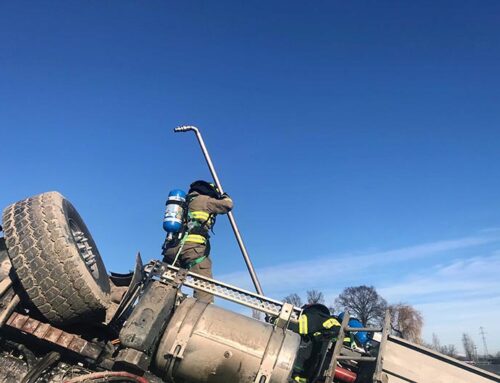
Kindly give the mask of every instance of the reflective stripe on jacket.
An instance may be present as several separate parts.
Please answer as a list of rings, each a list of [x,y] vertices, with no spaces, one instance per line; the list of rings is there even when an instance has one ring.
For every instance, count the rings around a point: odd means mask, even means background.
[[[215,215],[228,213],[233,207],[233,201],[228,196],[220,199],[214,198],[194,192],[193,192],[188,195],[188,226],[191,225],[192,227],[184,242],[203,244],[206,244],[208,237],[208,232],[211,228],[214,222]]]
[[[205,236],[197,234],[188,234],[186,238],[185,242],[189,242],[193,243],[204,244],[206,243],[207,239]]]

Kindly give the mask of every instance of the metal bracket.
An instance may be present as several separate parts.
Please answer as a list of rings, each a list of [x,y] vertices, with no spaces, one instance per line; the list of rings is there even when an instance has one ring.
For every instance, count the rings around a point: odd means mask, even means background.
[[[286,331],[294,310],[294,306],[288,303],[284,303],[278,316],[275,321],[273,331],[269,340],[258,372],[254,382],[257,383],[266,383],[270,382],[271,376],[273,371],[279,354],[284,342],[284,338],[280,333]]]
[[[271,380],[272,372],[273,372],[285,338],[283,336],[279,330],[279,327],[275,327],[270,337],[258,372],[254,381],[254,383],[269,383]]]
[[[145,353],[141,351],[130,348],[126,348],[119,351],[118,355],[115,362],[115,366],[126,369],[136,372],[144,372],[148,370],[150,363],[149,356]]]
[[[195,305],[190,309],[190,314],[187,318],[186,323],[181,329],[181,330],[177,335],[176,340],[172,346],[168,354],[175,358],[183,359],[184,350],[190,338],[192,332],[196,324],[202,313],[206,308],[209,303],[203,304]],[[194,318],[194,320],[189,318]]]
[[[180,268],[176,274],[174,278],[170,283],[170,285],[174,287],[176,289],[180,289],[181,287],[184,283],[186,279],[188,274],[188,270],[183,268]]]
[[[136,257],[136,262],[133,274],[129,286],[115,312],[112,316],[108,323],[110,328],[114,330],[118,334],[128,313],[129,314],[136,300],[144,286],[145,277],[144,266],[139,252]]]
[[[276,319],[275,323],[275,327],[280,328],[284,330],[286,330],[291,319],[293,312],[294,307],[292,304],[288,303],[284,303],[278,317]]]
[[[167,372],[166,376],[171,380],[168,380],[174,382],[173,370],[177,359],[183,359],[184,352],[193,331],[198,321],[201,316],[201,314],[209,304],[208,302],[204,304],[194,305],[190,310],[190,315],[186,316],[186,321],[181,329],[177,334],[175,341],[172,346],[168,353],[163,356],[167,359],[171,359],[167,365]]]

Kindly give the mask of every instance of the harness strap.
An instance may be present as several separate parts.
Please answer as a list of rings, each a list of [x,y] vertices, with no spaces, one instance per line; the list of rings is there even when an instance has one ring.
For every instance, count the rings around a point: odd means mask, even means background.
[[[188,270],[195,266],[196,265],[204,261],[207,257],[208,256],[204,255],[190,262],[186,265],[186,267]]]
[[[189,235],[189,231],[187,231],[182,238],[180,242],[179,248],[177,252],[173,262],[172,263],[172,264],[174,267],[180,255],[181,251],[182,251],[187,238]]]
[[[208,232],[215,222],[215,215],[201,210],[193,210],[188,212],[187,219],[187,224],[190,229],[190,233],[205,237],[205,241],[202,242],[200,238],[193,237],[188,239],[189,242],[202,243],[205,243],[209,236]]]

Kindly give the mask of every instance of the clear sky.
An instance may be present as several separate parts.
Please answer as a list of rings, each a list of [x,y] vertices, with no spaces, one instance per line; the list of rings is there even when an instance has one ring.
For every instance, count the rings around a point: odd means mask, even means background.
[[[43,191],[59,190],[76,205],[95,237],[109,270],[128,271],[138,249],[146,260],[159,257],[163,236],[162,221],[165,199],[171,188],[186,188],[192,180],[210,177],[193,135],[171,133],[178,124],[194,124],[201,128],[224,186],[235,200],[235,214],[266,293],[276,298],[313,288],[324,291],[329,304],[344,287],[372,283],[389,302],[408,302],[423,312],[427,341],[435,331],[444,343],[460,344],[461,332],[469,332],[482,352],[479,326],[485,327],[490,352],[500,351],[500,336],[495,327],[500,315],[500,1],[265,1],[255,2],[225,1],[64,1],[1,1],[0,6],[0,206]],[[244,264],[226,218],[220,216],[213,237],[214,272],[219,279],[250,287]]]

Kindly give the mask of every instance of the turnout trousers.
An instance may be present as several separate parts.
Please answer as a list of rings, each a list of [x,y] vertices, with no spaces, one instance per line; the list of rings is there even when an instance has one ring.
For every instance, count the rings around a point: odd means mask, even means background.
[[[209,256],[210,250],[210,244],[207,240],[207,244],[202,244],[185,242],[177,261],[176,266],[185,268],[192,272],[209,278],[213,278],[212,271],[212,262]],[[166,247],[163,252],[164,260],[167,263],[172,264],[178,252],[180,245],[173,247]],[[213,303],[214,300],[213,295],[199,290],[194,290],[194,297],[200,301]]]

